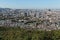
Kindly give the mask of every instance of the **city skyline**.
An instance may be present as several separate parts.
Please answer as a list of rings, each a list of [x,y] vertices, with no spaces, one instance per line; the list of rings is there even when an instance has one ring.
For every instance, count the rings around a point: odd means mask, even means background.
[[[40,9],[49,8],[53,9],[51,8],[56,9],[60,9],[60,0],[0,0],[0,7],[3,8],[11,8],[24,9]]]

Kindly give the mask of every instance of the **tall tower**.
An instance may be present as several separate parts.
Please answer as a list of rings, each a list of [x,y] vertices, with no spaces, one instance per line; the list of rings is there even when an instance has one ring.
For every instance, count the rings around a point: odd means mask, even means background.
[[[27,13],[24,13],[24,16],[27,17],[28,16]]]

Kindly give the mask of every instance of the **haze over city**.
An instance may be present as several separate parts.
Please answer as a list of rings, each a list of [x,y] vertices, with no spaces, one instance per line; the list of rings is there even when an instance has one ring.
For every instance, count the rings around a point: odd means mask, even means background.
[[[0,0],[0,7],[3,8],[11,8],[24,9],[44,9],[45,8],[56,9],[60,8],[60,0]]]
[[[0,0],[0,40],[60,40],[60,0]]]

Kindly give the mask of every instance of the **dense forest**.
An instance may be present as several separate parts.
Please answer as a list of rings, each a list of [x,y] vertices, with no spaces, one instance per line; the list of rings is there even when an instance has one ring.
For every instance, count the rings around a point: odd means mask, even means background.
[[[0,40],[60,40],[60,30],[54,30],[50,31],[42,30],[33,29],[31,30],[25,29],[18,27],[0,27]]]

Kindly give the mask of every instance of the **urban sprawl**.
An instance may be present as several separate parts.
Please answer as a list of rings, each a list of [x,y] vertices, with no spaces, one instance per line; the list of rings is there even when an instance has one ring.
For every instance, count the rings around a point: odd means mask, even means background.
[[[19,27],[29,29],[34,29],[47,30],[55,30],[60,29],[60,10],[56,9],[57,10],[49,9],[16,9],[4,8],[0,8],[0,26],[3,27],[3,26],[10,27]]]

